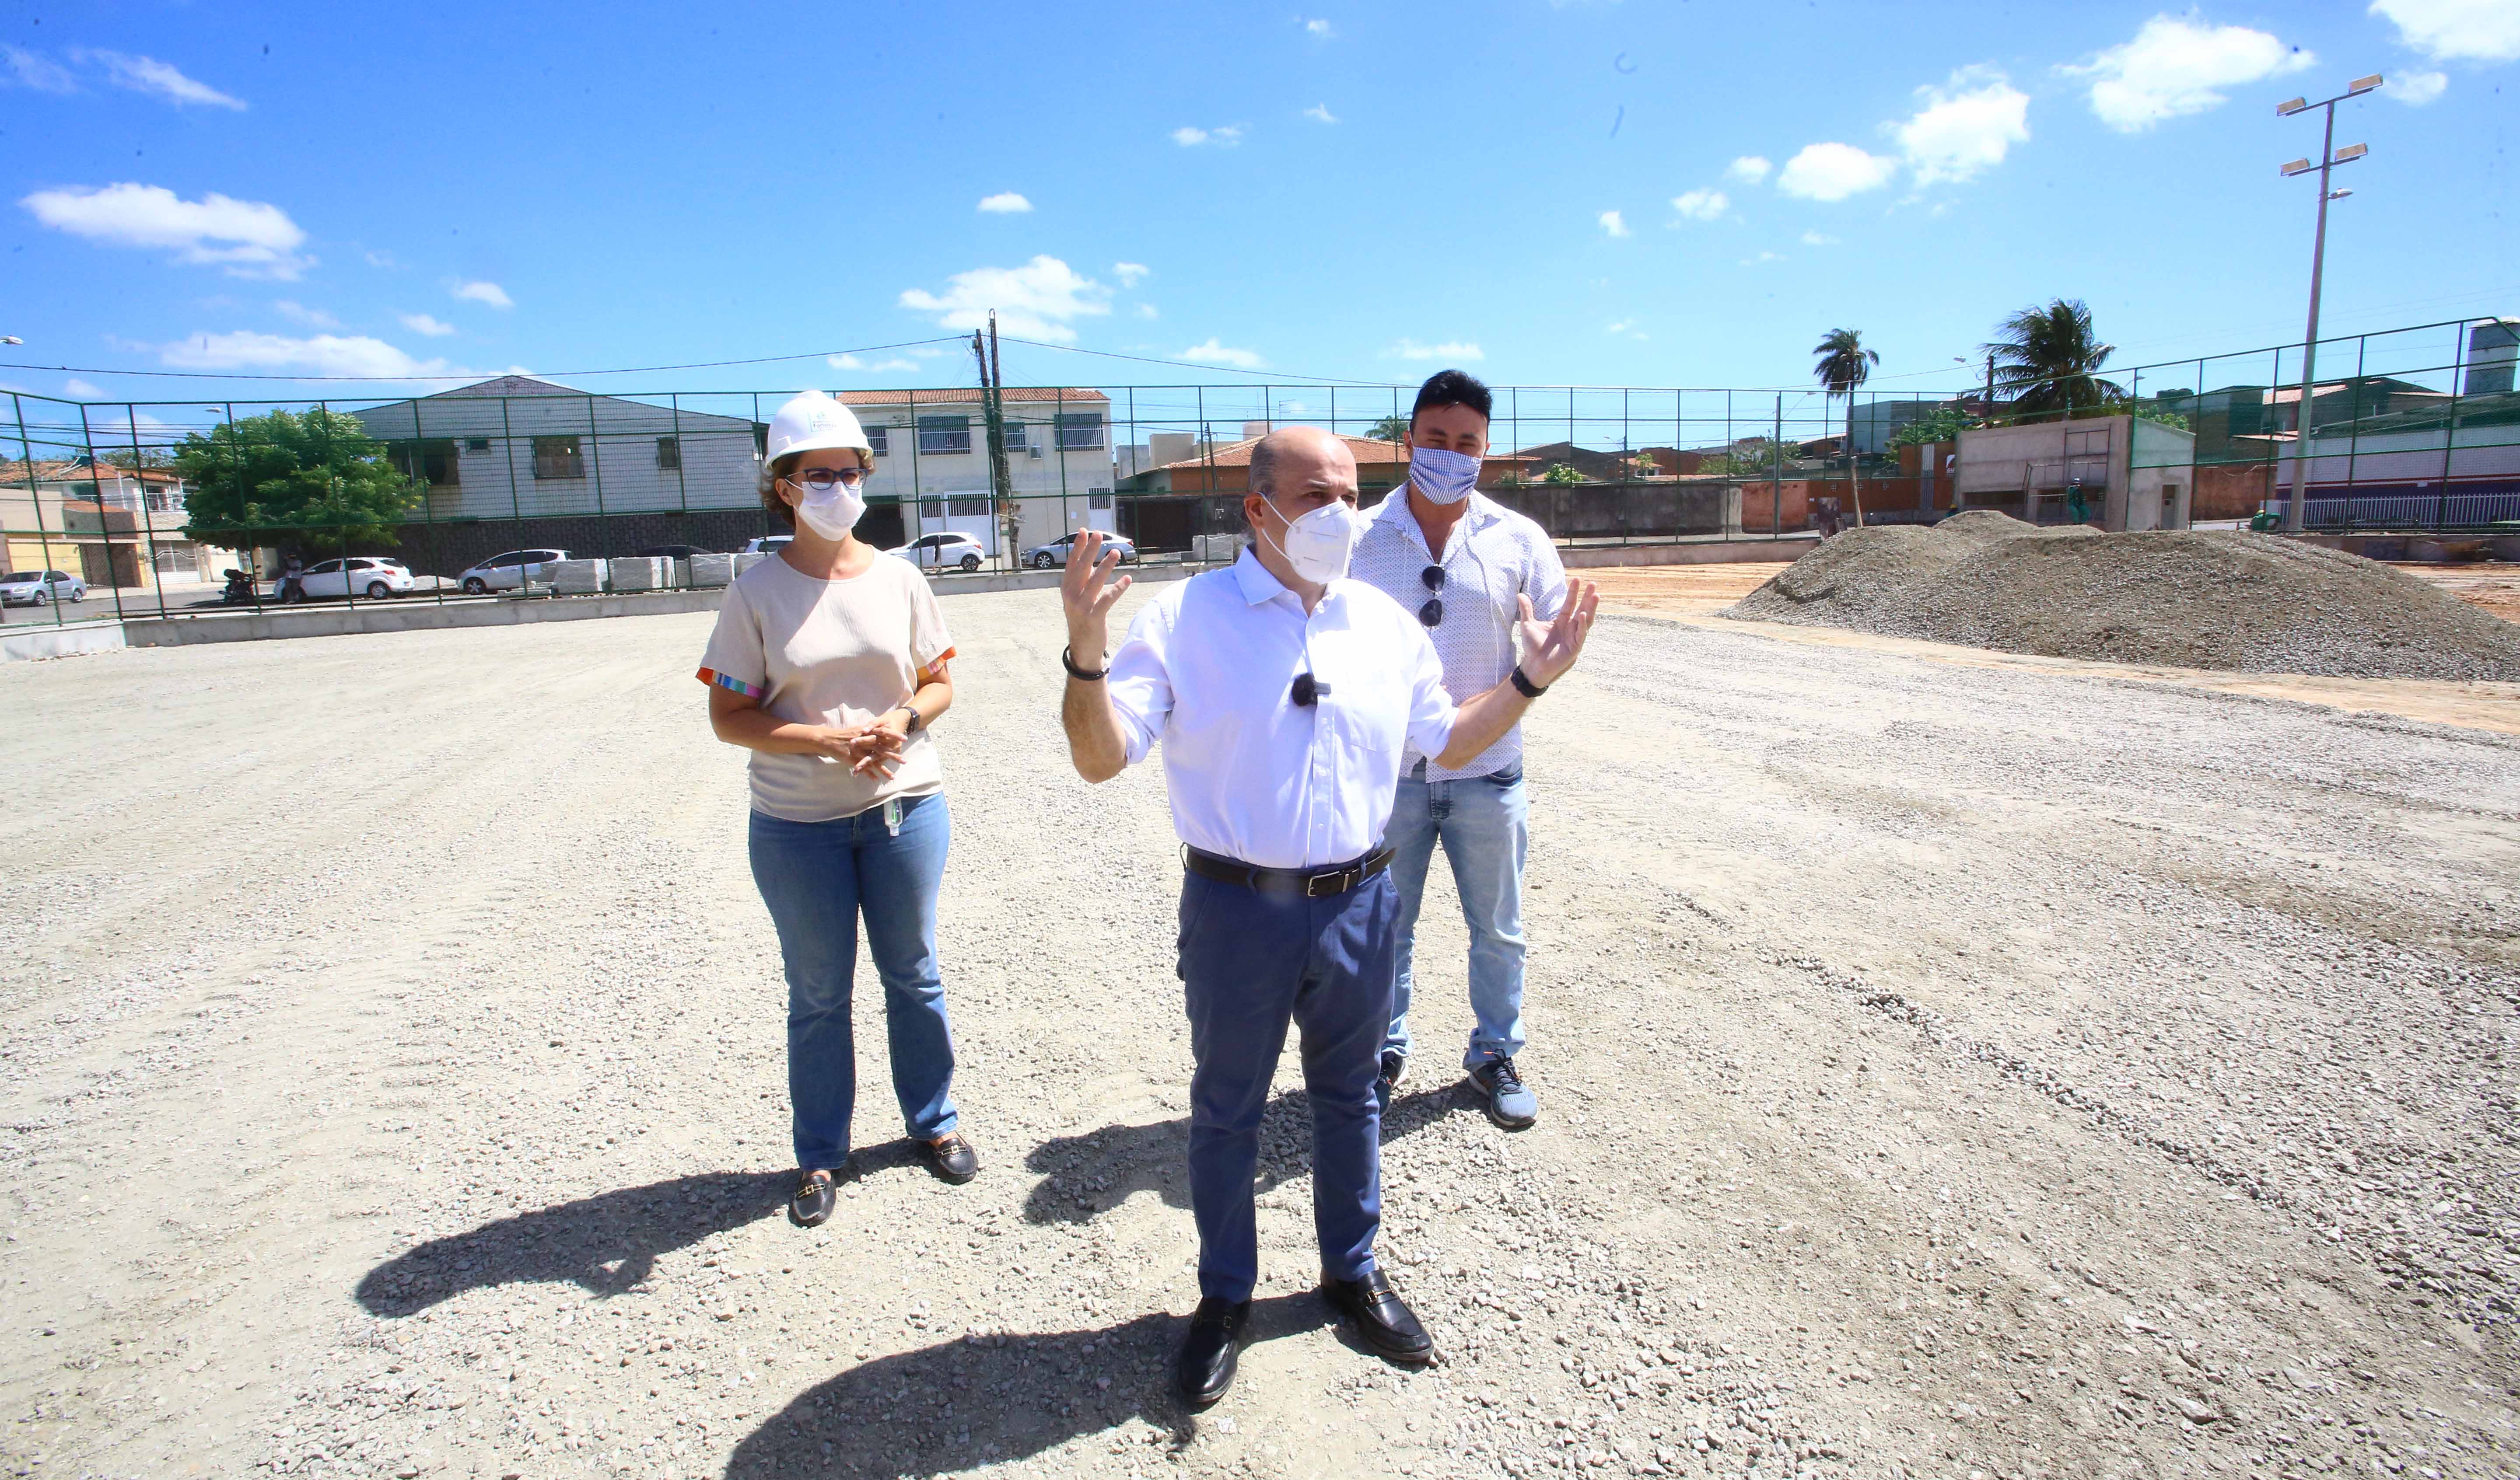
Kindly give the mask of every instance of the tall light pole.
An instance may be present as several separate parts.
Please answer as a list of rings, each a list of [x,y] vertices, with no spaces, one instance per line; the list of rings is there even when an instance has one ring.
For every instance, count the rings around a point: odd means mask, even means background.
[[[2300,397],[2296,415],[2293,477],[2282,527],[2285,532],[2299,534],[2304,528],[2318,321],[2323,264],[2324,236],[2329,202],[2347,193],[2330,191],[2330,173],[2334,167],[2365,157],[2368,145],[2355,144],[2338,151],[2333,144],[2335,107],[2339,102],[2375,90],[2383,84],[2382,74],[2372,74],[2353,81],[2345,93],[2316,104],[2299,97],[2277,106],[2278,116],[2289,116],[2316,108],[2325,111],[2322,150],[2316,165],[2305,157],[2282,165],[2281,174],[2288,178],[2318,169],[2318,196]]]

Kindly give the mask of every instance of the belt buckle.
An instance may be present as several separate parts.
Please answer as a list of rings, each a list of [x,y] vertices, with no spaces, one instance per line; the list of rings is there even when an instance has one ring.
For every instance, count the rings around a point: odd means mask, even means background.
[[[1353,871],[1341,871],[1334,873],[1318,875],[1308,877],[1305,882],[1305,896],[1314,899],[1328,897],[1344,891],[1348,885],[1347,881]]]

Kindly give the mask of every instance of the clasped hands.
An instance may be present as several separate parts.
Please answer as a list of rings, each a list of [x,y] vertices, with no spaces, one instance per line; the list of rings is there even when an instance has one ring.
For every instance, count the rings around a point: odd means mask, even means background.
[[[902,749],[907,738],[907,720],[902,710],[898,708],[862,725],[818,727],[813,739],[819,753],[849,765],[853,774],[880,781],[890,779],[900,764]]]

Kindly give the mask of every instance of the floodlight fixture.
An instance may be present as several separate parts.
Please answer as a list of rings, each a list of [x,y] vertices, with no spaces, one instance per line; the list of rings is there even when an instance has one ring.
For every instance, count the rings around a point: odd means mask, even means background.
[[[2355,80],[2349,84],[2347,96],[2358,96],[2380,88],[2383,84],[2383,75],[2375,73]]]
[[[2292,480],[2282,526],[2286,533],[2301,533],[2305,518],[2317,354],[2324,259],[2324,242],[2329,202],[2351,196],[2348,190],[2329,188],[2332,168],[2366,157],[2369,146],[2358,143],[2339,150],[2333,145],[2337,104],[2379,88],[2385,79],[2377,72],[2355,79],[2344,92],[2314,104],[2297,97],[2277,106],[2278,116],[2289,116],[2318,108],[2325,116],[2320,154],[2316,164],[2307,157],[2279,166],[2284,178],[2318,172],[2318,188],[2307,324],[2303,342],[2300,415],[2292,449]]]
[[[2306,109],[2309,105],[2306,97],[2296,97],[2277,105],[2276,112],[2279,116],[2288,116]]]
[[[2317,167],[2305,157],[2286,163],[2279,168],[2283,177],[2290,177],[2306,173]]]
[[[2337,189],[2328,193],[2327,199],[2331,201],[2344,199],[2351,196],[2354,192],[2350,189]]]
[[[0,344],[12,346],[22,345],[23,341],[21,337],[14,336],[0,336]]]
[[[2333,159],[2335,163],[2349,162],[2363,157],[2368,152],[2368,144],[2357,143],[2338,150]]]

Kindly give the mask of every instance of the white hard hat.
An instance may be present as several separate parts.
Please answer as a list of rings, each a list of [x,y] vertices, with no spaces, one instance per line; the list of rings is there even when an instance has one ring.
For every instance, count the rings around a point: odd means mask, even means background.
[[[874,456],[872,444],[851,409],[822,390],[806,390],[780,406],[768,426],[765,455],[770,464],[790,453],[845,448],[858,449],[871,465]]]

